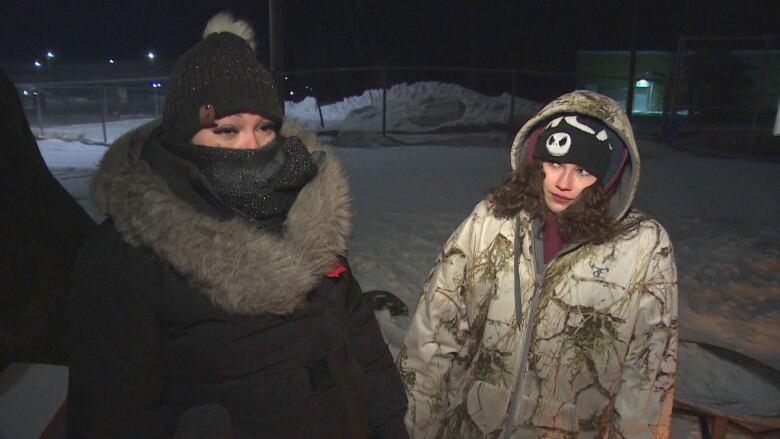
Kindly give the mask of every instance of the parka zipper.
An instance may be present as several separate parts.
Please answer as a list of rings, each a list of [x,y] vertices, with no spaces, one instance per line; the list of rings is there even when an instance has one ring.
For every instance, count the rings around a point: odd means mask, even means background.
[[[539,230],[539,220],[532,220],[531,241],[531,248],[535,271],[535,276],[532,294],[521,350],[521,356],[517,367],[516,378],[510,396],[510,403],[507,410],[505,423],[502,438],[510,438],[514,422],[519,396],[525,376],[525,368],[531,340],[531,333],[538,304],[545,270],[543,254],[535,241]],[[518,241],[520,234],[520,221],[519,216],[516,220],[515,235],[515,253],[514,258],[515,286],[516,319],[519,326],[522,319],[522,305],[521,288],[519,276],[519,260],[521,249]]]
[[[532,329],[537,310],[546,267],[559,257],[572,251],[582,246],[584,242],[575,243],[564,246],[553,258],[549,263],[544,264],[543,246],[539,246],[536,241],[540,231],[540,223],[538,219],[531,219],[531,252],[534,264],[535,276],[530,306],[521,348],[521,356],[517,366],[516,378],[510,394],[510,402],[507,410],[502,437],[506,439],[510,437],[515,420],[515,415],[520,394],[525,378],[525,368],[532,338]],[[514,268],[516,316],[518,327],[522,318],[522,302],[519,269],[520,256],[522,249],[518,239],[521,233],[520,219],[519,215],[516,219],[514,242]],[[626,230],[647,219],[644,215],[624,225],[621,229]]]

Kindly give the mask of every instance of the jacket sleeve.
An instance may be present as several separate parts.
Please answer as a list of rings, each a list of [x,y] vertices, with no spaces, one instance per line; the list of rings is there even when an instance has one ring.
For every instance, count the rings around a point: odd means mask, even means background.
[[[346,271],[348,285],[347,322],[348,342],[351,352],[357,360],[366,378],[368,390],[368,419],[372,438],[401,439],[408,437],[403,424],[403,417],[406,410],[406,399],[400,379],[391,354],[384,340],[374,313],[373,304],[363,297],[361,288],[349,269]]]
[[[469,361],[466,345],[468,340],[469,326],[462,292],[468,288],[466,275],[472,247],[471,243],[477,216],[476,212],[466,219],[446,242],[428,279],[425,284],[398,360],[398,364],[409,402],[409,407],[404,421],[412,438],[425,438],[436,437],[441,429],[447,412],[451,408],[448,393],[448,388],[457,388],[465,366]]]
[[[672,246],[666,233],[659,225],[656,231],[658,238],[650,256],[650,262],[640,292],[637,318],[622,371],[621,385],[615,400],[611,437],[624,438],[668,438],[670,433],[676,370],[678,333],[677,318],[677,277]]]
[[[68,436],[76,438],[126,438],[135,437],[154,438],[172,435],[175,422],[162,405],[163,383],[159,326],[153,310],[140,293],[141,288],[154,288],[148,279],[154,276],[152,271],[141,274],[133,258],[126,258],[127,253],[101,240],[91,240],[81,251],[77,262],[69,312],[71,359],[67,405],[68,421]],[[174,425],[166,430],[166,419]]]

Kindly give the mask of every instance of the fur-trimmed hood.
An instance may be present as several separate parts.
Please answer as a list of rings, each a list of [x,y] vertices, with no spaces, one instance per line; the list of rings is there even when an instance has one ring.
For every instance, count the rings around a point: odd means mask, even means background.
[[[609,209],[609,215],[617,221],[623,218],[629,211],[639,183],[640,171],[640,161],[639,152],[630,122],[626,114],[616,101],[606,96],[593,92],[584,90],[577,90],[554,99],[523,125],[514,138],[511,151],[511,163],[513,169],[519,169],[521,163],[527,159],[529,147],[528,140],[534,129],[541,123],[548,120],[557,114],[566,113],[578,113],[592,117],[603,122],[620,137],[629,152],[629,159],[624,168],[616,189],[610,200]]]
[[[289,123],[285,124],[282,135],[300,137],[310,152],[322,151],[326,154],[319,166],[318,174],[300,192],[288,215],[285,234],[281,236],[261,231],[239,219],[221,220],[199,213],[190,205],[173,194],[162,177],[153,172],[148,163],[140,158],[142,149],[159,122],[153,122],[125,134],[113,143],[103,158],[92,182],[91,193],[97,207],[113,220],[114,226],[128,244],[147,248],[211,298],[214,303],[229,311],[242,314],[288,314],[303,306],[307,294],[337,262],[339,256],[346,256],[346,245],[350,229],[350,202],[347,184],[339,162],[332,156],[328,147],[318,142],[315,136]]]

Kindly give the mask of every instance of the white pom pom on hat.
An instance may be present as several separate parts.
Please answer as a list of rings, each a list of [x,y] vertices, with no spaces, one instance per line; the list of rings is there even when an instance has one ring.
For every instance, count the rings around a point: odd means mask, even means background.
[[[239,19],[235,19],[231,12],[224,11],[213,16],[207,23],[202,36],[204,39],[211,34],[226,32],[232,33],[247,41],[252,49],[256,50],[255,32],[251,26],[247,21]]]

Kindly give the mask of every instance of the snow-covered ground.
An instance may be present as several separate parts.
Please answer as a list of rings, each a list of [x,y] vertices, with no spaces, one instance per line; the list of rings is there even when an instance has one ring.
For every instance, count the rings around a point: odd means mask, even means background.
[[[105,122],[105,134],[102,123],[90,123],[61,126],[45,127],[43,137],[48,138],[83,142],[88,144],[93,143],[102,143],[106,140],[110,143],[122,134],[134,127],[152,120],[152,118],[145,118],[139,117],[135,118],[128,118]],[[37,126],[33,126],[33,131],[36,135],[41,136]]]
[[[442,244],[489,188],[498,185],[510,170],[506,133],[426,134],[441,128],[471,127],[507,119],[508,98],[486,98],[457,86],[433,83],[394,86],[387,95],[398,109],[392,129],[418,134],[388,140],[371,132],[382,128],[376,90],[323,108],[327,128],[342,130],[329,141],[348,148],[336,148],[334,153],[341,159],[351,184],[355,211],[355,227],[350,249],[350,262],[364,289],[388,289],[406,302],[413,312],[420,288]],[[642,178],[635,206],[658,218],[672,236],[678,264],[681,337],[731,349],[780,370],[780,208],[776,193],[780,164],[762,163],[697,157],[641,138]],[[692,343],[680,347],[677,397],[700,402],[731,412],[780,417],[780,386],[777,375],[738,366],[739,361],[726,359]],[[106,148],[58,140],[43,140],[38,143],[51,171],[96,219],[101,218],[87,198],[87,179]],[[287,105],[287,117],[313,129],[320,127],[319,114],[311,99]],[[397,351],[408,324],[408,318],[379,315],[390,348]],[[699,437],[697,432],[689,433],[697,419],[675,419],[675,437]],[[110,138],[145,121],[124,121],[113,124]],[[532,113],[539,105],[518,99],[515,114]],[[101,126],[61,127],[60,132],[102,130]]]

